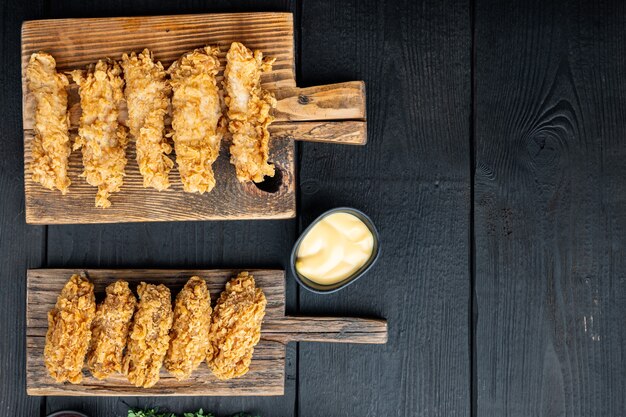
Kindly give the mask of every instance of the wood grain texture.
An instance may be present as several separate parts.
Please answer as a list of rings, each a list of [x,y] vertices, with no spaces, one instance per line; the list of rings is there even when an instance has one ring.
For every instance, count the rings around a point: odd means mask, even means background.
[[[220,59],[224,65],[226,52],[233,41],[238,41],[253,49],[259,49],[276,60],[271,72],[264,74],[262,81],[267,87],[295,87],[293,30],[292,13],[226,13],[222,14],[209,14],[115,18],[61,19],[30,21],[24,22],[22,29],[22,64],[24,69],[32,52],[44,50],[54,56],[60,71],[81,68],[104,57],[119,58],[123,53],[148,48],[154,52],[155,57],[167,67],[185,52],[208,44],[219,46],[221,50]]]
[[[326,209],[344,205],[361,209],[372,218],[381,235],[381,257],[370,273],[339,293],[321,296],[300,290],[300,314],[356,315],[388,318],[390,341],[385,345],[300,344],[299,369],[300,380],[298,416],[462,416],[471,416],[469,329],[470,271],[469,267],[470,169],[470,60],[471,42],[469,2],[465,1],[407,1],[383,2],[371,0],[328,1],[304,0],[302,7],[302,50],[299,81],[304,85],[324,84],[337,79],[363,79],[367,85],[368,146],[364,148],[306,143],[300,144],[302,155],[299,183],[301,192],[300,231]]]
[[[264,338],[271,340],[280,340],[286,342],[292,341],[353,343],[382,344],[387,343],[387,322],[383,320],[355,318],[311,317],[298,317],[288,316],[278,320],[269,322],[263,327]]]
[[[233,13],[143,17],[43,20],[25,22],[22,27],[23,123],[24,127],[26,216],[27,224],[103,223],[123,222],[290,218],[295,216],[295,185],[294,140],[315,140],[327,142],[365,144],[365,88],[363,82],[344,83],[301,89],[295,87],[293,17],[291,13]],[[80,176],[82,172],[81,152],[72,152],[69,174],[72,184],[69,195],[63,196],[32,181],[29,168],[34,124],[35,102],[26,85],[25,70],[31,53],[42,50],[54,55],[59,71],[77,69],[106,56],[118,59],[122,53],[148,47],[166,67],[185,52],[206,44],[219,45],[221,65],[218,80],[222,79],[226,52],[232,41],[241,41],[250,48],[262,50],[265,55],[276,59],[272,71],[263,74],[262,85],[276,93],[278,102],[275,114],[278,122],[287,121],[291,123],[274,126],[271,133],[277,136],[270,142],[270,159],[280,171],[278,182],[271,179],[272,188],[239,183],[228,160],[227,142],[223,147],[220,158],[213,167],[216,173],[217,187],[210,193],[202,195],[184,193],[176,169],[170,173],[173,186],[164,192],[144,188],[136,162],[132,142],[127,153],[128,163],[123,188],[112,196],[112,208],[104,210],[94,207],[95,188],[88,185]],[[80,102],[76,84],[71,83],[68,103],[72,131],[77,129],[80,118]],[[294,123],[335,120],[332,125],[310,123],[294,129]],[[359,119],[363,125],[359,130],[348,120],[344,126],[341,119]],[[124,125],[127,121],[127,112],[123,107],[119,120]]]
[[[624,31],[626,15],[624,2],[513,1],[505,3],[479,0],[476,8],[477,88],[475,217],[476,225],[476,416],[616,416],[625,414],[626,329],[623,324],[626,313],[626,205],[626,146],[626,96]]]
[[[318,121],[325,120],[340,120],[347,119],[366,120],[366,106],[365,83],[361,81],[350,82],[303,88],[280,88],[275,91],[277,103],[274,113],[277,121],[288,120],[293,121],[297,120],[304,121],[314,120]]]
[[[298,141],[353,145],[365,145],[367,142],[367,123],[359,121],[343,121],[339,122],[329,121],[316,121],[312,122],[280,122],[270,125],[269,130],[272,137],[275,140],[279,139],[284,140],[292,139]]]
[[[27,286],[26,340],[27,348],[27,391],[29,395],[117,396],[122,395],[149,396],[165,396],[207,395],[218,396],[247,395],[282,395],[284,387],[285,353],[285,344],[290,341],[313,341],[369,343],[386,343],[387,329],[385,320],[375,320],[348,318],[329,318],[285,317],[285,271],[271,270],[251,270],[257,286],[263,290],[267,300],[266,312],[260,341],[255,350],[250,370],[245,376],[225,381],[217,379],[204,363],[194,372],[189,380],[179,382],[162,369],[160,381],[152,388],[146,389],[133,387],[123,375],[115,375],[103,381],[95,379],[87,371],[81,384],[58,384],[48,374],[43,361],[43,353],[47,328],[47,314],[54,306],[62,288],[72,274],[84,272],[93,283],[97,301],[101,301],[106,286],[119,279],[127,280],[133,289],[141,282],[164,284],[171,290],[174,297],[191,276],[199,276],[206,280],[213,302],[217,300],[227,281],[237,275],[238,270],[147,270],[143,269],[107,270],[36,269],[27,271]]]

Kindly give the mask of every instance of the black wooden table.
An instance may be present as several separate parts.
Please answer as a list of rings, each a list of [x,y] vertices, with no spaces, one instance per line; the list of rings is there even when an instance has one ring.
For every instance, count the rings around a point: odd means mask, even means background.
[[[245,410],[268,416],[619,416],[626,414],[626,10],[622,1],[379,0],[230,2],[226,1],[32,0],[1,0],[0,5],[0,133],[3,143],[0,175],[0,416],[37,416],[65,408],[79,409],[94,416],[125,416],[128,406],[157,406],[175,411],[203,408],[221,415]],[[292,11],[295,15],[298,84],[303,86],[361,79],[367,82],[369,137],[367,147],[298,144],[298,218],[286,221],[222,222],[37,227],[24,224],[23,173],[19,44],[21,22],[25,19],[201,13],[221,11]],[[207,398],[38,398],[25,395],[25,271],[27,267],[287,267],[290,247],[302,229],[323,210],[345,204],[368,212],[381,231],[383,253],[372,273],[346,290],[330,296],[312,295],[288,281],[289,313],[380,316],[389,320],[389,343],[385,346],[313,344],[289,345],[285,397]]]

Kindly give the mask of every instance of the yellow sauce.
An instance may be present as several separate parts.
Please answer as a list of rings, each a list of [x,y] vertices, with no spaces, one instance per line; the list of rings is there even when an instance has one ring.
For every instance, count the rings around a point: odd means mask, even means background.
[[[337,283],[349,277],[366,263],[372,255],[374,242],[373,236],[369,228],[357,217],[349,213],[335,212],[323,218],[309,230],[301,242],[296,255],[296,268],[299,273],[312,281],[321,285],[329,285]]]

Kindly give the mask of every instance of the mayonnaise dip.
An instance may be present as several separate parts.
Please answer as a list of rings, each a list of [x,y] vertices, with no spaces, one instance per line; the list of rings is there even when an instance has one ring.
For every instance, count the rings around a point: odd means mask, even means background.
[[[322,285],[331,285],[346,279],[352,275],[360,268],[367,263],[371,256],[374,248],[374,237],[366,224],[353,214],[341,212],[335,212],[324,217],[309,230],[302,240],[298,248],[296,256],[296,268],[299,273],[315,283]]]

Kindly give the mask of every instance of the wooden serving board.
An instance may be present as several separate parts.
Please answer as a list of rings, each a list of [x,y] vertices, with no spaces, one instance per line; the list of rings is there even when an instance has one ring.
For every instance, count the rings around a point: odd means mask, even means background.
[[[123,375],[115,375],[104,381],[96,380],[85,368],[83,382],[77,385],[56,383],[48,374],[43,361],[43,353],[47,328],[47,314],[54,306],[62,288],[73,273],[85,272],[95,286],[96,299],[99,303],[104,295],[104,287],[118,279],[123,279],[129,282],[133,291],[141,281],[168,286],[174,297],[190,277],[196,275],[206,279],[214,303],[228,280],[241,271],[233,270],[116,270],[32,269],[27,271],[27,353],[26,357],[27,391],[29,395],[110,396],[178,396],[191,395],[214,396],[265,395],[284,395],[285,347],[289,341],[364,343],[387,343],[387,325],[385,320],[352,318],[310,317],[285,317],[285,276],[283,270],[250,270],[267,299],[266,315],[263,323],[261,340],[255,349],[250,371],[242,377],[222,382],[213,375],[204,362],[187,381],[178,381],[162,369],[160,381],[152,388],[146,389],[132,386]]]
[[[26,222],[33,224],[92,223],[117,223],[121,222],[290,218],[295,216],[295,187],[294,140],[326,142],[362,145],[366,143],[365,89],[362,81],[301,89],[295,86],[293,16],[289,13],[244,13],[115,18],[69,19],[26,21],[22,27],[22,71],[26,214]],[[82,68],[104,57],[119,59],[124,52],[140,51],[147,46],[166,67],[184,53],[205,45],[218,45],[222,51],[220,58],[222,65],[218,78],[222,78],[226,51],[234,40],[276,59],[272,71],[263,75],[262,85],[275,93],[278,103],[274,113],[276,120],[271,126],[270,158],[279,172],[276,177],[260,185],[239,183],[229,162],[228,141],[225,137],[219,158],[213,166],[218,184],[212,192],[202,195],[184,193],[177,169],[170,172],[171,188],[162,192],[144,188],[135,158],[134,146],[128,146],[126,176],[121,191],[112,195],[110,209],[94,208],[96,188],[89,185],[79,176],[82,171],[81,152],[75,150],[70,157],[70,193],[63,197],[58,191],[50,191],[33,182],[29,170],[33,133],[35,102],[26,85],[25,70],[31,54],[38,51],[48,52],[55,57],[59,72]],[[72,135],[76,133],[80,112],[77,88],[74,83],[70,88],[69,101]],[[126,113],[122,112],[120,122],[126,124]]]

